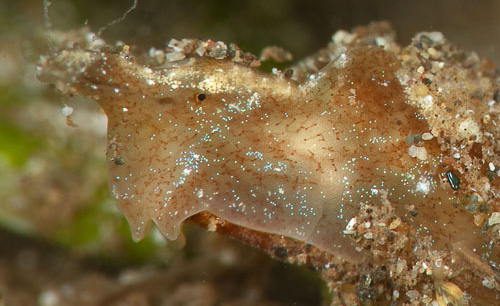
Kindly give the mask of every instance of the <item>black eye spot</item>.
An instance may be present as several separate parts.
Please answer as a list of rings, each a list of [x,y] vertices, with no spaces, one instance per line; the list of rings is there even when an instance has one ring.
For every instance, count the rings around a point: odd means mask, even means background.
[[[112,158],[112,160],[115,164],[116,165],[124,165],[125,163],[123,159],[124,158],[118,157],[114,158]]]
[[[206,99],[206,94],[202,93],[200,93],[199,95],[198,93],[197,99],[200,101],[202,101]]]

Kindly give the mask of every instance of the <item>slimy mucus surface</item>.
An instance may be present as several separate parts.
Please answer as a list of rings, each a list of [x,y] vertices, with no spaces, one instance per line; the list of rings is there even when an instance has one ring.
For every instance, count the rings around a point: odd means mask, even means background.
[[[428,124],[415,108],[405,103],[406,96],[395,74],[401,65],[394,54],[373,45],[344,51],[319,71],[300,83],[276,74],[266,74],[230,60],[203,56],[184,59],[161,66],[142,65],[129,51],[127,45],[115,48],[79,49],[64,50],[41,61],[39,74],[41,78],[72,94],[87,96],[99,103],[108,116],[108,141],[107,156],[110,187],[120,209],[129,221],[135,239],[143,239],[154,222],[167,238],[176,239],[186,218],[203,211],[207,211],[227,221],[255,230],[287,236],[304,241],[345,259],[356,261],[363,257],[345,232],[348,222],[358,214],[361,204],[381,206],[383,193],[404,222],[409,222],[414,232],[430,235],[438,248],[447,248],[449,243],[470,236],[471,215],[457,213],[455,192],[446,181],[446,169],[437,139],[407,141],[430,131]],[[467,239],[470,248],[485,243],[480,239]]]

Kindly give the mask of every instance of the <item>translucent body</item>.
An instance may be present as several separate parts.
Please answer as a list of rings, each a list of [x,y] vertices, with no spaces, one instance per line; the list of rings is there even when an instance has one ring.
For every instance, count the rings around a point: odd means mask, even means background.
[[[361,204],[380,205],[384,193],[403,220],[412,223],[412,233],[431,234],[439,248],[448,248],[449,241],[457,241],[470,234],[470,215],[456,213],[454,192],[447,182],[437,140],[416,141],[420,155],[411,154],[407,139],[428,132],[426,121],[410,106],[406,104],[402,88],[395,76],[399,64],[394,56],[376,47],[366,47],[345,53],[302,84],[274,75],[268,75],[229,61],[201,58],[182,61],[163,69],[153,70],[135,63],[126,52],[84,54],[73,67],[84,67],[81,77],[72,80],[72,86],[78,93],[94,98],[103,108],[108,116],[108,165],[110,186],[119,206],[131,225],[135,240],[145,237],[153,221],[168,238],[177,239],[184,219],[202,211],[208,211],[225,220],[255,230],[284,235],[310,243],[339,256],[356,261],[362,258],[344,231],[349,220],[358,214]],[[473,248],[484,243],[479,239],[470,239],[467,244]]]

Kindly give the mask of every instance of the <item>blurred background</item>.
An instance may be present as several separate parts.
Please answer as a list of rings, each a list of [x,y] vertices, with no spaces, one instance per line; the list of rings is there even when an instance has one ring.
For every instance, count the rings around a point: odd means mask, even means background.
[[[182,249],[178,244],[169,244],[155,231],[141,243],[132,243],[127,224],[115,208],[107,187],[104,158],[106,118],[94,103],[80,98],[69,100],[35,78],[35,67],[40,55],[48,53],[47,36],[44,30],[42,1],[27,0],[19,1],[0,0],[0,305],[109,305],[120,303],[126,305],[327,305],[330,298],[318,275],[307,269],[276,262],[261,253],[219,236],[193,227],[186,227],[187,244]],[[161,48],[172,38],[202,38],[236,43],[243,49],[258,55],[263,47],[277,45],[291,51],[295,61],[325,46],[335,31],[367,24],[372,21],[389,20],[393,25],[401,45],[409,44],[412,36],[418,31],[442,31],[449,40],[464,48],[500,64],[500,0],[467,1],[463,0],[377,1],[367,0],[335,1],[264,0],[250,1],[140,0],[136,8],[121,22],[103,31],[103,37],[110,42],[120,40],[147,50],[152,46]],[[49,12],[52,29],[64,31],[87,25],[96,31],[122,15],[131,6],[131,1],[52,0]],[[75,110],[71,118],[76,127],[70,126],[60,111],[65,104]]]
[[[422,0],[418,1],[404,0],[381,0],[377,1],[361,0],[341,1],[337,0],[323,1],[280,0],[235,1],[227,0],[205,1],[190,0],[182,1],[142,0],[134,11],[119,26],[115,26],[103,33],[106,38],[121,39],[136,44],[162,46],[171,38],[197,38],[219,40],[236,43],[248,50],[258,54],[263,46],[278,45],[292,51],[297,59],[305,56],[324,46],[334,32],[339,29],[350,29],[356,26],[379,20],[389,20],[397,32],[400,44],[407,45],[415,33],[421,31],[441,31],[452,41],[466,49],[475,50],[480,54],[496,61],[500,59],[497,48],[500,43],[497,33],[500,33],[500,2],[495,0],[468,1],[464,0]],[[75,27],[85,22],[97,29],[122,15],[129,6],[131,1],[106,1],[106,5],[98,1],[54,1],[51,13],[55,28]],[[32,9],[32,18],[39,19],[38,10]]]

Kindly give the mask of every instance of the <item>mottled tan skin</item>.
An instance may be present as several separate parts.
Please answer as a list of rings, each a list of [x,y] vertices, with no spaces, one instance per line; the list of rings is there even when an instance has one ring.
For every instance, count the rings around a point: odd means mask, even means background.
[[[445,177],[445,172],[452,169],[445,164],[437,139],[417,142],[428,153],[424,161],[409,155],[407,137],[429,132],[429,125],[416,109],[405,103],[406,96],[395,74],[400,67],[398,59],[392,54],[377,47],[369,46],[349,50],[302,84],[276,75],[269,75],[230,61],[207,58],[193,58],[171,64],[164,68],[148,68],[136,63],[126,47],[115,50],[80,52],[69,62],[70,54],[61,53],[53,57],[42,75],[49,82],[62,82],[65,91],[94,98],[102,107],[109,118],[107,155],[110,186],[118,204],[130,223],[135,240],[145,237],[153,221],[168,238],[177,239],[184,220],[205,210],[225,221],[256,231],[287,236],[313,245],[347,261],[358,262],[369,257],[344,230],[349,220],[359,214],[361,204],[376,207],[388,200],[404,224],[397,231],[422,238],[431,236],[433,250],[446,251],[456,242],[467,248],[480,250],[479,254],[496,254],[494,250],[481,249],[490,239],[478,230],[471,230],[472,216],[464,212],[463,206],[455,205],[460,199],[460,191],[453,191]],[[390,224],[369,224],[386,228]]]

